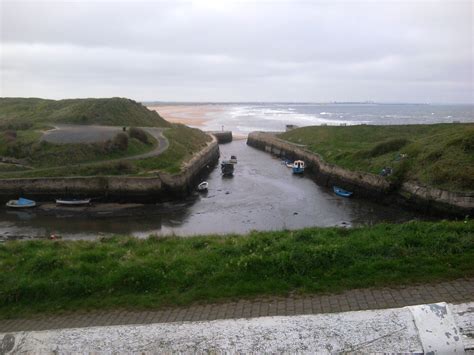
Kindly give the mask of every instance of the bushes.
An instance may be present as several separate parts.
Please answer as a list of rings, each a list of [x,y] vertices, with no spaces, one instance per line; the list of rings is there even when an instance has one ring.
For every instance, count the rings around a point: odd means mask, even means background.
[[[112,142],[112,146],[113,150],[117,149],[118,150],[124,151],[127,150],[128,146],[128,135],[122,132],[120,133],[119,133],[113,138]]]
[[[15,141],[17,137],[17,132],[12,130],[8,130],[4,132],[4,135],[5,139],[8,143],[11,142]]]
[[[145,131],[139,128],[133,127],[132,126],[129,130],[129,134],[130,138],[134,138],[145,144],[148,144],[149,142],[148,136],[147,135]]]

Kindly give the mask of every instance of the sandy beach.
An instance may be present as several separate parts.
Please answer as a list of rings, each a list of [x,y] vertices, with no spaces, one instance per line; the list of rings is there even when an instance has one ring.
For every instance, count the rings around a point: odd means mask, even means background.
[[[148,109],[156,111],[165,119],[170,122],[176,123],[180,123],[192,126],[199,127],[204,126],[206,122],[212,119],[211,114],[221,112],[223,108],[215,105],[155,105],[153,106],[147,106]]]

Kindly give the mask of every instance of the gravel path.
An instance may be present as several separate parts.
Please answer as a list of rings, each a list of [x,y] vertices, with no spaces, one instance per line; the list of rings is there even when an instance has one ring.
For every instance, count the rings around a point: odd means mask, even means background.
[[[56,125],[55,128],[44,133],[42,140],[55,144],[78,143],[94,143],[103,142],[114,137],[118,133],[122,132],[122,127],[102,126],[91,125],[86,126],[78,125]]]

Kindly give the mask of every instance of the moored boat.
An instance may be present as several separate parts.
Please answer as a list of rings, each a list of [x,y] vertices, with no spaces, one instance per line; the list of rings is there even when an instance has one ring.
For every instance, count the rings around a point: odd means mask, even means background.
[[[348,191],[336,186],[333,186],[333,191],[338,195],[344,197],[351,197],[353,194],[353,192]]]
[[[229,161],[229,162],[233,164],[237,164],[237,157],[235,155],[231,155],[231,157]]]
[[[56,204],[60,205],[69,206],[76,206],[87,205],[91,203],[91,199],[90,198],[86,199],[72,199],[65,198],[61,199],[56,199]]]
[[[197,187],[197,190],[200,191],[207,191],[208,189],[208,182],[206,181],[201,182]]]
[[[37,206],[35,201],[20,197],[18,200],[11,200],[6,203],[6,206],[12,208],[29,208]]]
[[[234,164],[229,161],[222,161],[221,164],[221,173],[225,176],[229,176],[233,175],[234,169]]]
[[[305,164],[304,161],[298,160],[294,161],[292,168],[294,174],[301,174],[303,173],[305,168]]]

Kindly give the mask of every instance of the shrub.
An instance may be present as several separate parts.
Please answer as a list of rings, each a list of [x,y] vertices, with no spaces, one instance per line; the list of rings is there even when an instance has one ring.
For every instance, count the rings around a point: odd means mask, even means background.
[[[113,138],[112,143],[113,148],[116,149],[123,151],[127,150],[128,146],[128,135],[122,132],[120,133],[119,133]]]
[[[148,136],[145,131],[139,128],[133,127],[132,126],[129,130],[129,134],[130,138],[134,138],[145,144],[147,144],[149,143]]]
[[[4,132],[4,136],[6,141],[8,142],[12,142],[16,140],[17,136],[17,135],[16,131],[10,130],[8,130]]]

